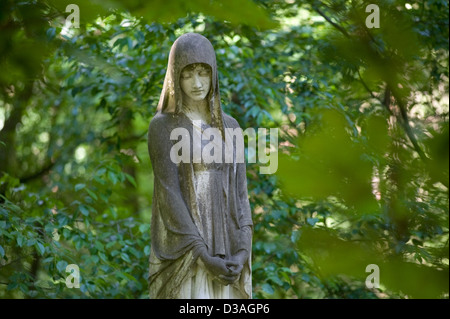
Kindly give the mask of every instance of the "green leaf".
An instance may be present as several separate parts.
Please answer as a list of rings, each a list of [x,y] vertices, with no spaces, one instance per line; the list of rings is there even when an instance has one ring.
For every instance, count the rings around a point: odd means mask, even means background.
[[[102,167],[104,168],[99,168],[101,169],[97,170],[96,174],[99,176],[104,174],[106,172],[106,168]]]
[[[100,241],[96,241],[95,246],[99,251],[104,251],[104,246]]]
[[[64,273],[68,264],[66,261],[62,260],[58,262],[56,266],[58,270],[62,273]]]
[[[75,191],[78,191],[84,188],[85,188],[86,185],[81,183],[80,184],[76,184],[75,187]]]
[[[125,173],[124,174],[125,176],[130,183],[136,188],[137,186],[135,179],[132,175]]]
[[[98,263],[100,259],[99,260],[99,256],[95,255],[92,255],[91,258],[92,263],[94,264],[98,264]]]
[[[108,173],[108,177],[113,184],[116,184],[118,180],[116,174],[114,172],[110,171]]]
[[[3,247],[0,245],[0,257],[4,258],[3,257],[5,256],[5,252]]]
[[[283,282],[278,276],[274,275],[273,276],[269,276],[268,279],[272,281],[278,285],[281,286],[283,285]]]
[[[137,250],[133,247],[129,247],[129,251],[136,257],[139,258],[141,258],[142,254],[142,252]]]
[[[28,240],[27,241],[26,245],[29,247],[33,246],[34,244],[35,246],[36,240],[33,238],[32,238]]]
[[[123,279],[127,280],[131,280],[132,281],[137,282],[136,278],[129,274],[125,272],[118,272],[117,275]]]
[[[106,244],[106,248],[109,249],[116,244],[116,241],[111,241]]]
[[[54,261],[54,257],[52,256],[47,258],[46,258],[42,260],[42,264],[46,264],[50,263]]]
[[[21,247],[23,246],[24,238],[22,235],[18,235],[17,240],[16,238],[18,246]]]
[[[80,205],[79,208],[80,211],[84,216],[88,216],[89,215],[89,211],[84,205]]]
[[[22,283],[19,284],[19,288],[24,294],[28,293],[28,286],[26,284]]]
[[[35,246],[42,257],[42,254],[43,256],[45,252],[45,248],[43,244],[39,242],[37,242]]]
[[[173,0],[169,1],[166,1],[143,5],[139,9],[138,14],[148,21],[161,23],[164,22],[174,23],[178,19],[184,17],[189,12],[196,13],[201,12],[208,16],[212,16],[218,21],[226,20],[235,25],[239,25],[244,24],[253,26],[262,29],[267,29],[274,28],[279,24],[271,19],[267,12],[253,1],[249,0],[206,1],[192,1],[194,0],[185,1],[182,7],[178,2]]]
[[[307,274],[303,273],[301,276],[301,279],[306,282],[310,282],[310,276]]]
[[[266,283],[262,285],[262,288],[263,292],[268,293],[266,294],[272,295],[274,294],[274,290],[271,285],[270,285]]]
[[[98,198],[96,194],[92,191],[90,189],[86,188],[86,190],[91,197],[95,200],[98,200]]]
[[[148,232],[148,231],[150,227],[150,225],[148,224],[142,224],[139,226],[139,230],[141,233],[145,233]]]
[[[320,220],[317,218],[307,218],[307,223],[312,226],[313,226]]]
[[[148,245],[144,247],[144,254],[147,256],[151,255],[150,254],[151,249],[150,246],[148,246]]]
[[[104,253],[100,252],[99,251],[99,255],[100,259],[107,263],[108,261],[108,259]]]
[[[12,282],[10,283],[9,283],[7,287],[7,291],[13,290],[14,289],[18,287],[18,283],[16,282]]]
[[[120,255],[123,260],[129,263],[131,263],[131,261],[128,255],[129,254],[127,254],[123,252],[120,254]]]

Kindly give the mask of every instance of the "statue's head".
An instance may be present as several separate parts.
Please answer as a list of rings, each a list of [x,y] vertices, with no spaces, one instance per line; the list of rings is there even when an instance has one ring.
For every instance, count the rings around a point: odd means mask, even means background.
[[[180,113],[183,109],[183,99],[191,99],[195,101],[203,100],[207,100],[210,112],[212,125],[223,130],[223,123],[218,78],[218,74],[215,51],[210,41],[202,35],[195,33],[186,33],[181,36],[174,42],[170,51],[167,70],[163,88],[157,110],[161,112],[174,113]]]
[[[179,37],[173,44],[170,52],[166,76],[162,96],[158,108],[167,112],[180,112],[183,108],[183,99],[191,99],[195,101],[206,99],[210,102],[210,106],[220,108],[220,104],[218,86],[218,78],[215,52],[213,47],[209,40],[200,34],[194,33],[186,33]]]

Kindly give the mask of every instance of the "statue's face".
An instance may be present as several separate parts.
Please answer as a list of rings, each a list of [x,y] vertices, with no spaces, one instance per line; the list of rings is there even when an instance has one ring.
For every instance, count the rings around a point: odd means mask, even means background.
[[[205,99],[209,92],[211,85],[211,69],[209,65],[205,64],[198,63],[189,65],[184,68],[181,73],[180,80],[181,89],[186,96],[195,101],[199,101]]]

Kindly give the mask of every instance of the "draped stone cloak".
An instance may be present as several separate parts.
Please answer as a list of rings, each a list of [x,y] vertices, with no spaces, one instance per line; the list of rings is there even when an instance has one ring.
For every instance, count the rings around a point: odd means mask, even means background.
[[[234,139],[226,138],[227,129],[240,129],[237,121],[223,112],[220,101],[218,75],[214,50],[209,40],[199,34],[187,33],[176,40],[171,49],[164,83],[156,114],[150,123],[148,134],[148,147],[154,174],[154,191],[152,205],[151,234],[151,247],[149,277],[149,298],[179,298],[179,290],[184,281],[192,276],[194,267],[198,260],[200,250],[205,246],[210,255],[228,258],[239,250],[246,249],[251,257],[252,218],[248,197],[245,163],[236,162],[236,144]],[[182,93],[179,80],[182,69],[192,63],[205,63],[211,67],[211,88],[207,97],[211,118],[211,127],[216,128],[221,132],[221,143],[223,147],[228,143],[227,151],[234,150],[233,163],[220,163],[217,167],[220,185],[211,190],[210,198],[214,202],[208,207],[217,207],[213,213],[213,228],[220,231],[214,231],[212,240],[207,240],[201,222],[201,212],[196,195],[193,156],[193,124],[182,111]],[[185,138],[190,139],[190,158],[189,162],[174,163],[170,157],[170,149],[179,141],[170,139],[171,130],[181,127],[187,129]],[[243,298],[251,298],[251,258],[250,256],[237,283],[233,284],[233,288],[238,290]]]

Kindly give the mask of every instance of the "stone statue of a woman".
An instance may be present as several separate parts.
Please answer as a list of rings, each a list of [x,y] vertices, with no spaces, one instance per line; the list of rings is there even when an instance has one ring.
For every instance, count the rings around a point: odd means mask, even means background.
[[[239,128],[237,121],[222,111],[219,92],[218,74],[214,49],[207,38],[195,33],[187,33],[177,38],[171,49],[164,83],[156,114],[150,123],[148,135],[148,147],[154,174],[154,192],[152,206],[150,267],[149,276],[149,298],[251,298],[251,245],[253,228],[247,188],[245,163],[234,158],[231,162],[223,160],[207,161],[194,159],[195,148],[205,149],[207,143],[214,143],[216,147],[221,147],[225,157],[225,150],[237,153],[236,143],[225,136],[229,130]],[[171,139],[171,133],[180,128],[184,129],[190,150],[181,162],[174,161],[170,154],[171,149],[178,140]],[[200,139],[194,139],[195,134],[203,134],[207,128],[216,129],[221,135],[204,136]]]

